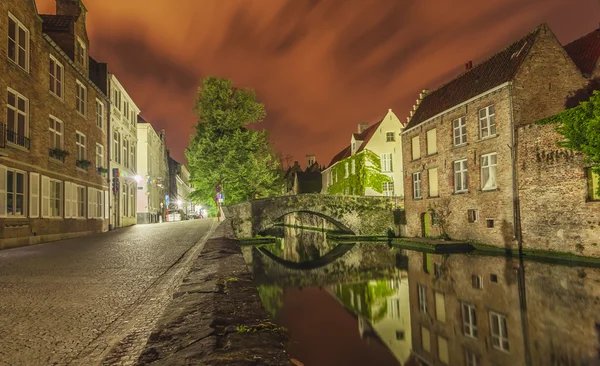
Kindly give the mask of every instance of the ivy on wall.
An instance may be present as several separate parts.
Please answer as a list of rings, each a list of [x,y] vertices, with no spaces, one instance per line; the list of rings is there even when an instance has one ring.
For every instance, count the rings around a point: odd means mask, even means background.
[[[365,195],[366,188],[370,188],[379,193],[383,193],[383,182],[392,182],[392,179],[386,175],[381,173],[381,161],[379,156],[370,150],[363,150],[363,151],[340,161],[330,169],[333,183],[327,189],[327,194],[345,194],[347,188],[348,194],[355,195]],[[355,174],[352,174],[352,168],[353,160],[355,165]],[[348,165],[348,178],[346,175],[346,162]]]

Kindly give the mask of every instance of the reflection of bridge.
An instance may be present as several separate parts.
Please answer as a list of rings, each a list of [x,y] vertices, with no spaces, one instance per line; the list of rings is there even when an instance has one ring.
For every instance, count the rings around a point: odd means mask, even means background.
[[[226,215],[232,218],[232,223],[238,237],[250,237],[272,226],[279,221],[282,217],[292,213],[303,212],[313,214],[328,219],[341,228],[356,234],[369,234],[384,235],[388,228],[394,228],[394,209],[402,206],[403,202],[391,197],[328,195],[317,194],[301,194],[253,200],[226,207]]]
[[[301,263],[292,262],[278,257],[264,248],[246,246],[242,248],[246,262],[251,266],[254,279],[257,284],[284,286],[322,286],[343,283],[352,283],[385,276],[394,271],[400,251],[388,248],[385,244],[369,243],[359,243],[355,244],[338,245],[324,256],[312,261]]]

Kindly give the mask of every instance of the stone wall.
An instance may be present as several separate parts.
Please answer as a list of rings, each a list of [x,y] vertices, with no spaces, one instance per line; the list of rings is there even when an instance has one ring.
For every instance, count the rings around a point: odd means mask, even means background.
[[[600,257],[600,201],[588,201],[588,187],[582,154],[559,148],[555,143],[563,139],[555,130],[556,124],[544,125],[529,124],[518,129],[519,141],[518,172],[522,235],[524,248],[538,249],[561,252],[569,252],[587,256]]]
[[[283,217],[291,213],[304,212],[323,217],[329,220],[342,229],[356,234],[371,235],[386,235],[388,228],[395,229],[393,212],[395,201],[393,197],[372,197],[308,194],[302,194],[261,199],[244,202],[236,205],[227,206],[226,215],[231,218],[236,234],[239,238],[253,236],[281,221]]]

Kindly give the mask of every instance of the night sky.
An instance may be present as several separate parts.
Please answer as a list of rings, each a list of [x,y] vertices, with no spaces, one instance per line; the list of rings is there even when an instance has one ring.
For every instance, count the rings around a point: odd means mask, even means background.
[[[383,117],[390,107],[403,122],[422,88],[434,89],[463,71],[465,61],[472,60],[475,65],[546,21],[563,44],[597,28],[600,20],[600,3],[593,0],[307,0],[83,0],[88,10],[87,24],[92,56],[102,62],[107,62],[141,110],[142,116],[158,130],[166,129],[168,147],[175,158],[183,162],[183,153],[197,119],[192,110],[200,80],[209,75],[231,78],[237,86],[253,88],[267,109],[267,118],[260,126],[270,131],[278,153],[290,154],[304,164],[306,153],[316,153],[318,162],[327,165],[333,155],[349,144],[350,135],[361,121],[373,122]],[[37,0],[39,13],[54,13],[55,0]]]

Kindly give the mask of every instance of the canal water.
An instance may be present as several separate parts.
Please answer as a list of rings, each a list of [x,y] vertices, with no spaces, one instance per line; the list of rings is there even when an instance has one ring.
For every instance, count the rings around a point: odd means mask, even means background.
[[[479,254],[437,254],[408,250],[383,242],[338,242],[328,238],[336,227],[323,224],[311,229],[291,226],[278,226],[263,234],[278,236],[278,243],[243,247],[244,256],[253,273],[261,299],[274,322],[288,329],[291,338],[287,348],[291,356],[307,366],[400,365],[600,365],[600,269],[556,264]]]

